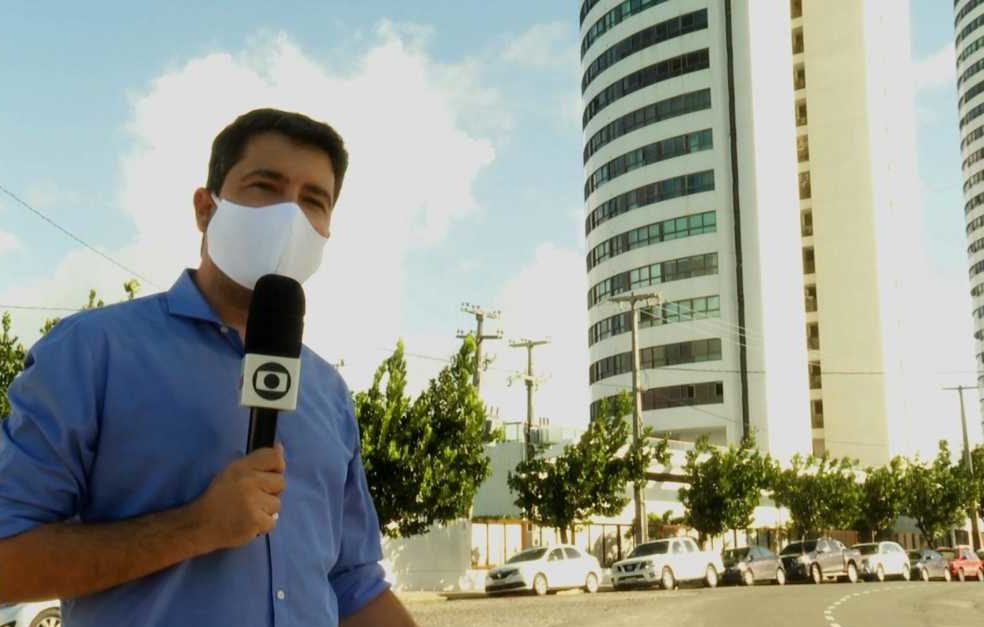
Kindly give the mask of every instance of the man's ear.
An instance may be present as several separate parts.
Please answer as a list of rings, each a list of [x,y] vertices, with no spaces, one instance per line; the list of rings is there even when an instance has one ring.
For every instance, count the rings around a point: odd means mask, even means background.
[[[198,229],[201,233],[205,233],[209,222],[215,211],[216,205],[211,192],[205,188],[199,188],[194,192],[193,201],[195,212],[195,218]]]

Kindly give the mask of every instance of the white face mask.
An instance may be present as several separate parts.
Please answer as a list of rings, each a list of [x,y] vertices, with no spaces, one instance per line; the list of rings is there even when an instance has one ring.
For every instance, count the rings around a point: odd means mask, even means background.
[[[290,277],[302,283],[312,276],[320,266],[326,238],[316,231],[298,204],[287,202],[261,207],[249,207],[213,197],[218,205],[207,227],[207,248],[210,257],[220,270],[237,283],[252,290],[258,279],[265,274],[276,274]]]

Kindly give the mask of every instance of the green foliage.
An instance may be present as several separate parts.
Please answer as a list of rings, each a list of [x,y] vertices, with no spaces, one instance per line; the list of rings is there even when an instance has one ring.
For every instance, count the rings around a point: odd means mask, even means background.
[[[973,470],[972,485],[974,492],[974,501],[977,505],[977,512],[979,517],[984,518],[984,445],[977,445],[971,452]],[[967,473],[967,477],[971,475],[968,468],[966,468],[966,462],[964,456],[961,456],[960,464],[963,472]]]
[[[827,529],[847,529],[855,523],[860,514],[862,491],[855,475],[857,461],[848,459],[833,459],[827,453],[821,457],[794,455],[790,468],[777,471],[773,478],[773,494],[777,503],[789,509],[793,525],[800,535],[815,534]]]
[[[595,515],[614,516],[621,512],[630,500],[625,489],[630,482],[645,481],[646,471],[653,460],[665,464],[669,460],[667,439],[655,440],[649,430],[644,432],[637,443],[630,443],[630,427],[624,416],[631,413],[631,400],[627,393],[615,398],[613,404],[603,399],[597,416],[576,443],[565,447],[561,455],[553,459],[545,459],[542,448],[532,459],[520,463],[508,478],[508,485],[516,497],[515,503],[523,512],[525,517],[539,525],[561,529],[562,539],[570,527]]]
[[[685,524],[698,531],[702,539],[719,535],[729,529],[747,529],[752,525],[754,508],[759,505],[762,491],[768,487],[772,471],[771,459],[761,455],[757,449],[753,438],[746,438],[739,447],[732,446],[725,450],[710,446],[706,438],[702,438],[693,449],[687,452],[684,468],[690,483],[679,490],[679,499],[686,509]]]
[[[12,321],[9,312],[4,312],[0,318],[1,329],[0,338],[0,418],[6,418],[10,413],[11,409],[6,392],[9,385],[21,370],[26,356],[26,349],[16,336],[12,335],[11,329]]]
[[[867,469],[862,488],[860,515],[857,526],[870,533],[872,542],[880,534],[890,529],[901,514],[905,504],[905,480],[906,460],[901,457],[895,457],[890,461],[889,465]]]
[[[363,463],[366,469],[368,484],[376,506],[381,531],[392,537],[409,536],[424,533],[436,522],[446,523],[467,515],[476,492],[489,473],[489,461],[483,448],[491,435],[486,426],[485,411],[473,384],[475,341],[468,336],[455,357],[412,403],[405,393],[406,367],[403,343],[399,342],[394,353],[378,368],[370,390],[355,394],[354,403],[361,430]]]
[[[962,467],[951,463],[951,454],[947,442],[940,440],[938,453],[934,461],[930,464],[913,463],[906,472],[904,481],[906,514],[913,518],[928,543],[932,546],[950,529],[963,524],[969,506],[975,495],[975,486]]]

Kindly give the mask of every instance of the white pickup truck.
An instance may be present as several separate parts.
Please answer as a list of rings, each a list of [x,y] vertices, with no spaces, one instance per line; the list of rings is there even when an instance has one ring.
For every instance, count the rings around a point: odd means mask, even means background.
[[[703,580],[707,587],[716,587],[724,570],[722,559],[719,554],[707,551],[701,551],[693,539],[686,537],[677,537],[647,542],[636,546],[627,558],[614,564],[611,570],[611,579],[614,590],[620,590],[632,587],[659,585],[665,589],[670,590],[676,587],[678,582]]]

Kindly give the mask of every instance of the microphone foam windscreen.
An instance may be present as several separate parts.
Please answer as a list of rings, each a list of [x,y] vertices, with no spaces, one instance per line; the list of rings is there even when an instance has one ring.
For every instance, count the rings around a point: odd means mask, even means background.
[[[261,276],[254,288],[244,339],[246,353],[261,354],[294,358],[300,357],[305,309],[305,297],[301,285],[295,280],[289,277],[272,274]]]

